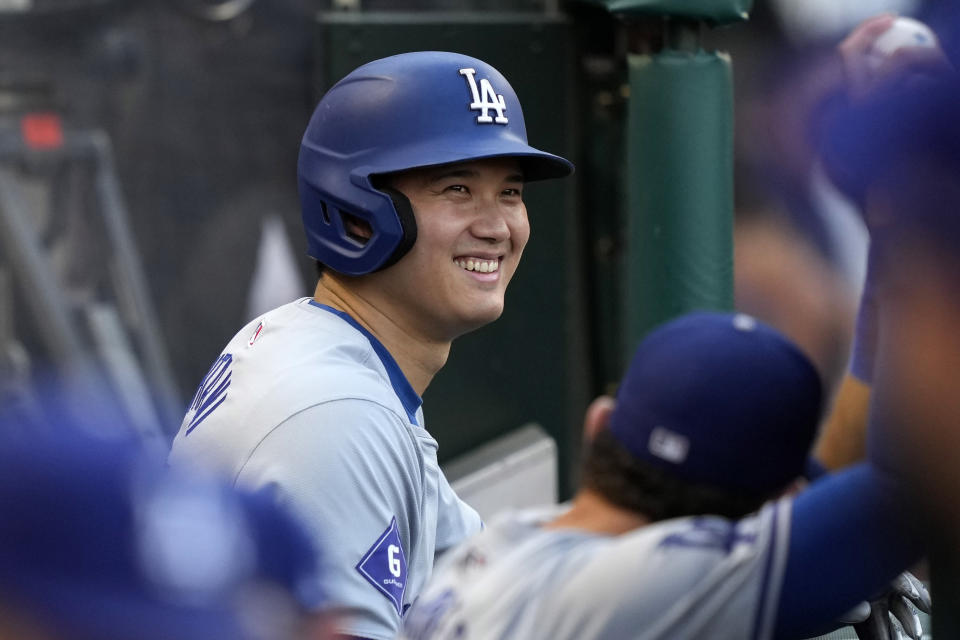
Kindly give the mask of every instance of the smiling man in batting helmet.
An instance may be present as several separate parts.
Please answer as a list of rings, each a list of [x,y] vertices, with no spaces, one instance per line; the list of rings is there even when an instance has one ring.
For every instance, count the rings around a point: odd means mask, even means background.
[[[453,493],[437,464],[437,443],[425,428],[420,397],[447,359],[452,340],[500,317],[506,291],[531,232],[523,197],[525,182],[565,176],[574,171],[569,161],[529,146],[518,96],[501,73],[483,61],[455,53],[430,51],[401,54],[360,66],[332,87],[319,102],[303,136],[297,169],[308,252],[318,263],[320,276],[313,297],[295,301],[254,320],[229,343],[200,386],[173,445],[171,460],[194,459],[221,468],[243,486],[272,486],[312,524],[327,553],[327,593],[348,614],[339,631],[352,637],[392,639],[404,614],[429,577],[435,556],[481,528],[479,515]]]

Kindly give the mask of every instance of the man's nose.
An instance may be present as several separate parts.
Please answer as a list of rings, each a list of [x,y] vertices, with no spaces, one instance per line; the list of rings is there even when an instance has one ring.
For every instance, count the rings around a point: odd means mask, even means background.
[[[504,211],[501,204],[487,200],[477,205],[477,214],[472,225],[471,230],[475,236],[494,242],[502,242],[510,237],[510,229],[507,219],[511,212]]]

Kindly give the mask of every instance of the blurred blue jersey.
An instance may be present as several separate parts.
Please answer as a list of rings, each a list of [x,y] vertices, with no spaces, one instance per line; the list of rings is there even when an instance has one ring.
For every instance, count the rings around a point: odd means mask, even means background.
[[[432,582],[408,617],[401,637],[410,640],[445,639],[535,639],[624,640],[629,638],[688,640],[706,638],[740,640],[771,637],[773,619],[785,565],[790,512],[789,503],[771,503],[757,515],[735,523],[719,517],[681,518],[655,523],[616,537],[567,528],[553,529],[539,526],[559,513],[518,512],[502,516],[485,531],[443,559]]]

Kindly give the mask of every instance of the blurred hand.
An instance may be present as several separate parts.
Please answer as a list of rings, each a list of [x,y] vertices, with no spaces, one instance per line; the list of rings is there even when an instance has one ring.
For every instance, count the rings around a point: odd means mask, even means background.
[[[888,12],[866,20],[854,29],[838,46],[848,86],[848,95],[855,100],[862,99],[887,80],[909,73],[915,73],[923,75],[935,75],[950,70],[951,66],[939,43],[935,46],[904,46],[897,49],[892,53],[879,57],[874,50],[874,44],[893,24],[897,16]]]

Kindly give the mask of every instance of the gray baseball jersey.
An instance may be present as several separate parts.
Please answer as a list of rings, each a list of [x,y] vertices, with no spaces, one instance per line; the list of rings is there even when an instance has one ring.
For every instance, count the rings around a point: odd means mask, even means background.
[[[599,535],[573,529],[545,529],[538,525],[558,514],[531,511],[506,514],[441,560],[430,583],[407,617],[400,637],[409,640],[450,640],[523,638],[527,640],[655,640],[737,640],[769,638],[785,562],[790,510],[788,502],[770,503],[756,515],[735,523],[718,517],[683,518],[656,523],[619,536]]]
[[[172,446],[171,463],[189,461],[219,468],[247,488],[268,488],[298,512],[321,545],[323,585],[331,603],[348,612],[340,632],[375,639],[393,638],[407,607],[414,601],[431,573],[435,555],[482,528],[479,516],[452,492],[436,461],[437,443],[424,428],[421,401],[383,345],[349,316],[305,298],[274,310],[244,327],[229,343],[200,386]]]

